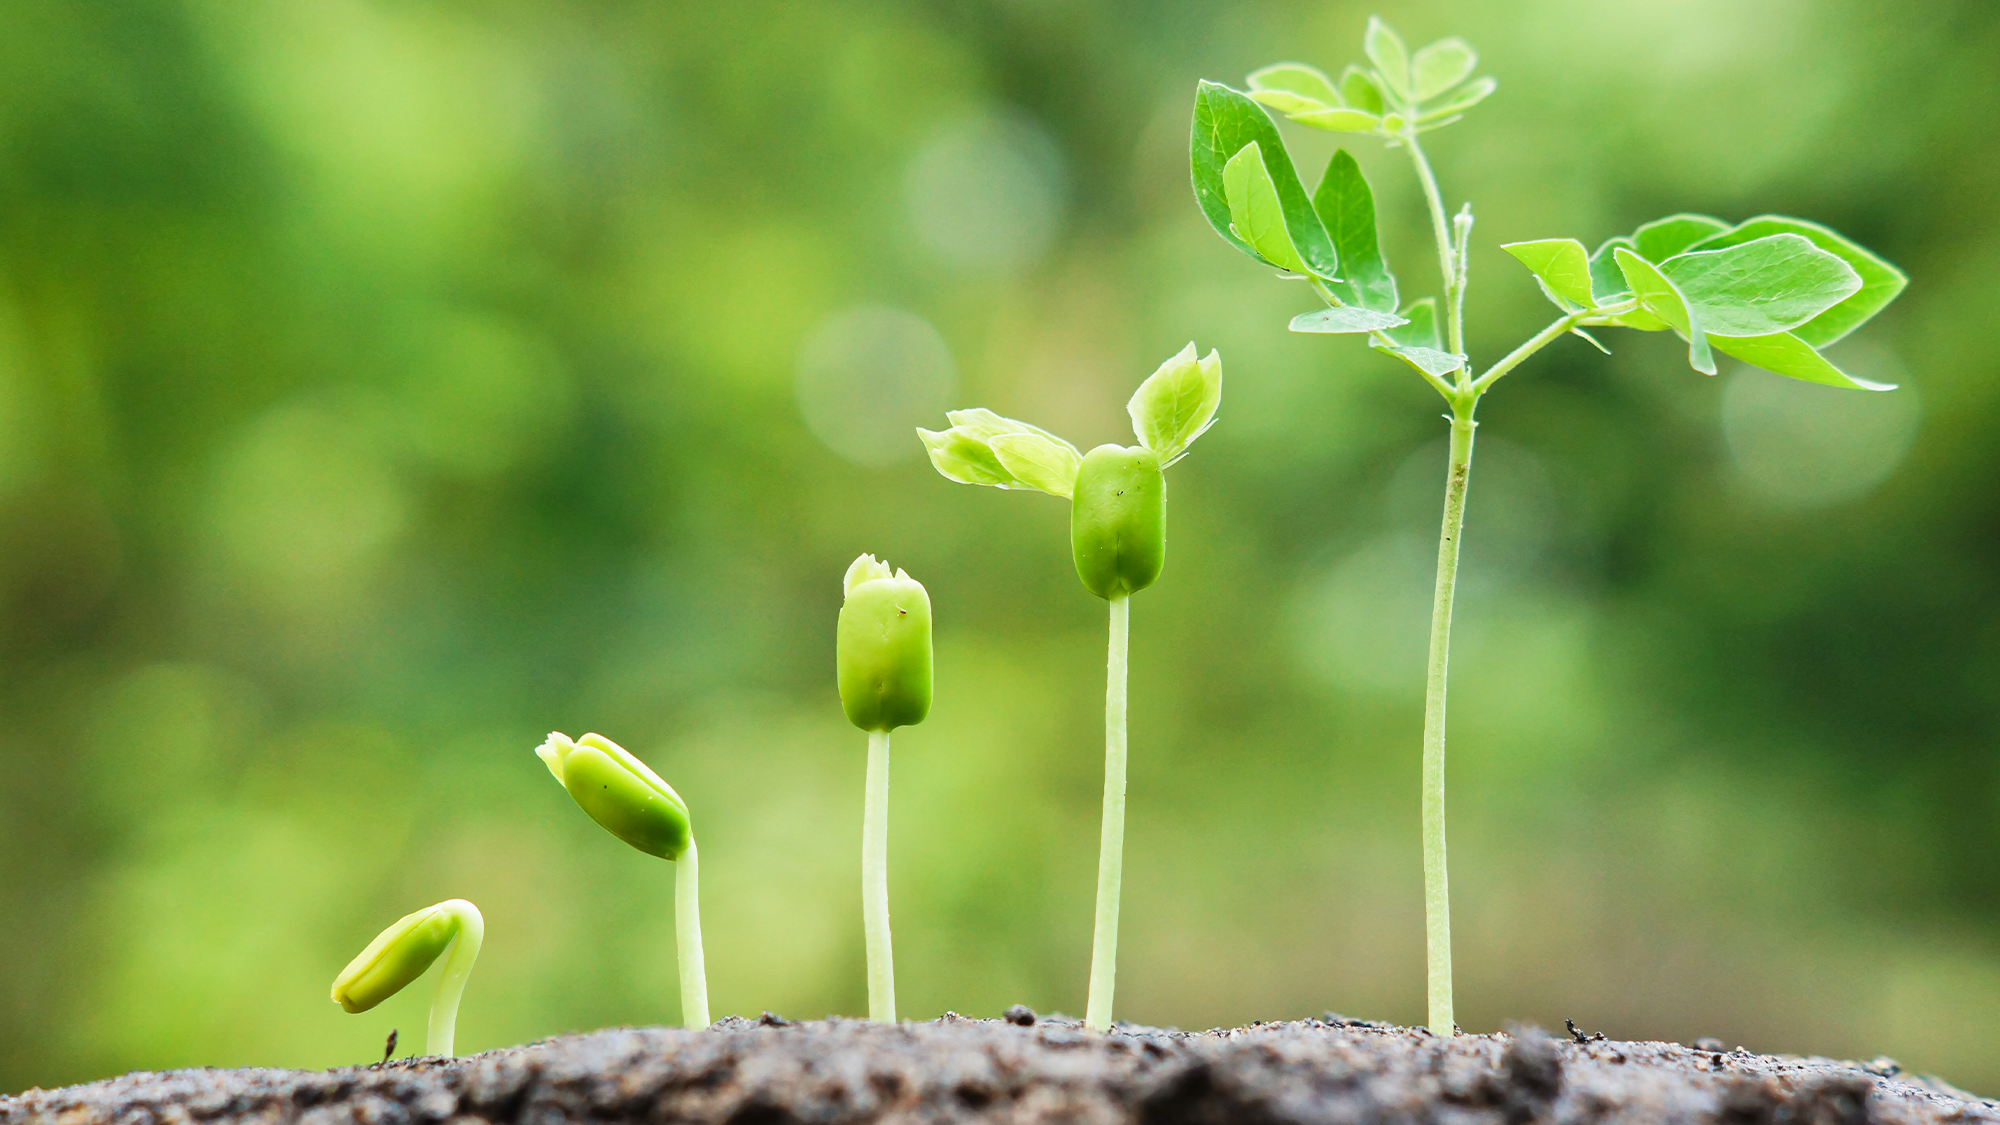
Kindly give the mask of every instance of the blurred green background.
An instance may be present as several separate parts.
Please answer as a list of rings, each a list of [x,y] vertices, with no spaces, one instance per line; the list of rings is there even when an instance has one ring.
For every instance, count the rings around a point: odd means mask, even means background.
[[[1190,337],[1225,356],[1222,421],[1174,474],[1168,569],[1133,611],[1133,759],[1119,1015],[1189,1028],[1322,1013],[1423,1019],[1417,793],[1423,642],[1444,452],[1440,402],[1415,376],[1349,340],[1288,335],[1285,320],[1316,303],[1222,243],[1193,207],[1184,156],[1194,82],[1293,57],[1336,68],[1355,58],[1369,6],[1331,2],[1179,3],[56,3],[28,0],[0,19],[0,1091],[187,1064],[322,1066],[375,1059],[391,1026],[419,1048],[429,982],[361,1017],[326,1000],[333,974],[389,920],[450,895],[481,905],[489,936],[458,1025],[467,1052],[608,1024],[676,1021],[670,867],[619,845],[580,815],[530,752],[550,728],[616,737],[678,785],[697,817],[715,1012],[812,1017],[865,1010],[857,869],[865,739],[841,719],[831,669],[843,567],[870,550],[926,581],[938,615],[937,709],[896,739],[891,878],[904,1013],[1083,1008],[1100,782],[1104,609],[1073,577],[1060,501],[948,484],[925,464],[909,427],[979,403],[1093,444],[1128,437],[1124,398]],[[1833,224],[1907,269],[1909,292],[1836,354],[1895,394],[1837,392],[1739,368],[1705,380],[1667,337],[1612,333],[1613,358],[1566,340],[1505,382],[1482,410],[1452,694],[1451,842],[1460,1018],[1469,1030],[1570,1018],[1606,1033],[1899,1060],[1977,1089],[2000,1090],[2000,493],[1996,473],[2000,8],[1985,0],[1883,7],[1854,0],[1532,1],[1383,8],[1413,42],[1466,34],[1501,93],[1429,144],[1449,201],[1476,200],[1470,339],[1488,362],[1552,315],[1500,242],[1567,235],[1594,242],[1670,211],[1798,214]],[[1359,139],[1406,294],[1435,288],[1435,261],[1406,163]],[[1310,183],[1335,138],[1292,134]]]

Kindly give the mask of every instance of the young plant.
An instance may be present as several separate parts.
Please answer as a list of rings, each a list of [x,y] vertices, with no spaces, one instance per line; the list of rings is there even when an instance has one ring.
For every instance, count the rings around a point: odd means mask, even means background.
[[[922,723],[931,705],[933,657],[930,601],[924,587],[905,573],[866,553],[856,558],[843,577],[844,598],[837,625],[837,685],[843,708],[852,723],[869,734],[863,825],[862,886],[870,1019],[890,1023],[896,1022],[893,959],[887,889],[887,831],[890,733],[895,727]]]
[[[457,1009],[483,939],[483,918],[475,905],[465,899],[451,899],[404,916],[381,933],[341,971],[332,985],[331,998],[350,1014],[370,1010],[414,981],[441,955],[446,959],[436,985],[430,1011],[426,1053],[433,1056],[453,1057]]]
[[[642,852],[676,863],[675,915],[677,952],[683,1023],[690,1029],[706,1028],[710,1022],[699,914],[698,853],[686,804],[667,783],[635,756],[605,737],[591,732],[573,741],[560,732],[552,732],[535,752],[581,808],[605,830]]]
[[[1451,616],[1479,399],[1500,379],[1547,345],[1570,333],[1606,350],[1585,328],[1671,329],[1688,342],[1690,365],[1712,376],[1716,351],[1779,374],[1843,388],[1893,390],[1842,371],[1819,352],[1869,319],[1900,292],[1906,279],[1895,267],[1826,227],[1794,218],[1767,215],[1734,225],[1708,216],[1681,214],[1651,222],[1589,250],[1571,237],[1507,243],[1560,313],[1552,323],[1479,374],[1467,355],[1462,322],[1473,215],[1468,203],[1450,220],[1419,137],[1455,122],[1497,88],[1492,77],[1470,79],[1478,57],[1465,40],[1449,37],[1411,53],[1390,26],[1373,17],[1363,43],[1370,65],[1348,65],[1338,80],[1304,63],[1279,63],[1250,74],[1246,91],[1200,82],[1193,113],[1191,162],[1195,200],[1218,234],[1241,251],[1311,289],[1327,307],[1292,319],[1293,332],[1365,335],[1372,347],[1404,363],[1441,395],[1450,408],[1450,447],[1429,646],[1422,762],[1422,815],[1430,1028],[1444,1035],[1454,1031],[1444,811],[1445,700]],[[1374,136],[1407,153],[1428,209],[1441,277],[1441,294],[1405,303],[1378,245],[1373,196],[1353,157],[1337,150],[1315,190],[1308,195],[1266,106],[1305,127]]]
[[[1127,766],[1127,662],[1130,596],[1156,582],[1164,564],[1164,469],[1185,456],[1191,443],[1213,424],[1222,388],[1221,362],[1215,351],[1200,359],[1192,342],[1144,381],[1127,404],[1139,445],[1131,448],[1106,443],[1083,455],[1068,442],[1040,428],[980,409],[949,412],[950,429],[944,432],[918,431],[938,472],[952,481],[1010,489],[1038,490],[1070,501],[1073,562],[1084,587],[1109,603],[1106,709],[1106,761],[1095,921],[1086,1023],[1097,1030],[1108,1029],[1112,1020],[1121,885]]]

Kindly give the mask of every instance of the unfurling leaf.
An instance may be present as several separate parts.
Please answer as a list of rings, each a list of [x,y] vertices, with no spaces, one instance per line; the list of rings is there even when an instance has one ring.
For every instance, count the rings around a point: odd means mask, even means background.
[[[1290,322],[1290,331],[1304,333],[1365,333],[1395,328],[1409,323],[1405,318],[1392,313],[1356,306],[1340,306],[1299,315]]]
[[[1246,146],[1256,142],[1282,208],[1284,224],[1299,255],[1314,274],[1327,279],[1337,277],[1338,258],[1269,115],[1245,94],[1205,80],[1198,86],[1190,143],[1190,163],[1196,201],[1213,228],[1227,241],[1253,256],[1262,256],[1232,230],[1232,216],[1223,173],[1229,160]]]
[[[1497,80],[1490,76],[1485,76],[1475,80],[1437,104],[1426,108],[1417,120],[1421,123],[1428,123],[1463,112],[1478,104],[1497,90]]]
[[[1506,244],[1501,247],[1522,262],[1556,294],[1583,308],[1593,307],[1592,281],[1589,254],[1581,243],[1573,239],[1550,239]]]
[[[934,466],[941,475],[954,482],[1003,488],[1016,488],[1021,484],[1001,463],[986,441],[955,427],[942,433],[919,428],[918,433]]]
[[[1632,291],[1645,309],[1682,334],[1689,341],[1689,362],[1694,369],[1708,375],[1714,375],[1716,371],[1707,336],[1697,313],[1659,270],[1639,255],[1622,247],[1616,247],[1614,256]]]
[[[1714,348],[1742,361],[1786,376],[1843,388],[1877,391],[1893,390],[1896,386],[1858,378],[1842,371],[1794,333],[1780,333],[1761,337],[1713,337]]]
[[[1373,114],[1381,114],[1385,109],[1383,93],[1375,79],[1364,69],[1356,65],[1349,65],[1343,72],[1340,83],[1340,92],[1347,105]]]
[[[1325,131],[1358,133],[1375,131],[1383,122],[1375,115],[1351,107],[1333,107],[1288,113],[1289,119],[1297,123]]]
[[[1128,402],[1128,413],[1141,446],[1155,454],[1162,469],[1185,455],[1188,446],[1213,423],[1222,390],[1222,371],[1218,352],[1213,351],[1198,360],[1196,345],[1192,342],[1164,363],[1142,383]]]
[[[1636,230],[1632,237],[1635,251],[1650,262],[1657,264],[1685,250],[1693,244],[1727,229],[1728,224],[1709,216],[1685,213],[1663,218],[1643,225]]]
[[[1425,297],[1406,305],[1400,312],[1406,324],[1385,330],[1385,334],[1399,346],[1437,350],[1443,348],[1434,297]]]
[[[1840,257],[1819,249],[1808,238],[1783,232],[1721,249],[1681,253],[1660,264],[1659,269],[1692,307],[1708,333],[1719,336],[1758,337],[1792,331],[1854,294],[1863,284],[1858,274]]]
[[[1323,107],[1341,106],[1346,103],[1329,77],[1318,69],[1305,64],[1286,62],[1264,67],[1246,77],[1253,97],[1270,92],[1285,92],[1316,103]]]
[[[988,440],[988,444],[1004,468],[1019,482],[1032,488],[1067,499],[1071,497],[1076,475],[1081,462],[1081,454],[1070,443],[1038,433],[1021,432],[996,435]]]
[[[1342,280],[1330,282],[1328,287],[1346,304],[1391,313],[1398,305],[1397,285],[1381,254],[1377,233],[1375,207],[1371,191],[1354,158],[1344,150],[1336,150],[1313,196],[1314,208],[1335,247],[1342,265]]]
[[[1402,101],[1407,102],[1411,99],[1410,63],[1407,49],[1399,35],[1377,16],[1371,16],[1364,38],[1364,50],[1391,91]]]
[[[1237,236],[1247,243],[1268,263],[1295,273],[1308,272],[1286,226],[1282,205],[1256,142],[1251,142],[1227,161],[1224,171],[1224,183],[1233,227]]]
[[[954,427],[982,440],[1006,434],[1035,434],[1068,447],[1074,452],[1074,446],[1046,430],[1026,422],[1001,416],[985,408],[971,408],[947,412],[947,418]]]
[[[1908,282],[1901,270],[1831,229],[1812,222],[1784,216],[1770,215],[1756,217],[1694,245],[1690,249],[1699,251],[1724,248],[1779,233],[1793,233],[1811,240],[1818,248],[1841,257],[1859,276],[1863,284],[1852,295],[1793,331],[1793,335],[1817,349],[1841,339],[1896,298]]]
[[[1449,91],[1467,78],[1476,64],[1478,55],[1463,38],[1450,37],[1431,44],[1417,51],[1411,60],[1412,97],[1415,102],[1423,102]]]
[[[1600,307],[1613,303],[1619,299],[1630,295],[1631,290],[1613,257],[1613,251],[1621,246],[1636,253],[1636,245],[1630,237],[1618,236],[1606,240],[1592,253],[1589,263],[1594,305]]]

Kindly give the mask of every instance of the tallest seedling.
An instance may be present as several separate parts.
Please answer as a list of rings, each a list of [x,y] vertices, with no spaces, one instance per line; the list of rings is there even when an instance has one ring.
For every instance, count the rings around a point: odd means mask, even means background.
[[[1326,307],[1291,320],[1295,332],[1357,334],[1406,365],[1441,395],[1450,409],[1449,457],[1428,655],[1422,763],[1422,814],[1430,1029],[1444,1035],[1454,1031],[1444,807],[1445,702],[1451,615],[1470,474],[1477,403],[1492,385],[1541,349],[1571,333],[1602,349],[1586,327],[1672,330],[1687,342],[1690,366],[1712,376],[1717,352],[1781,375],[1849,389],[1893,390],[1845,373],[1819,353],[1887,306],[1906,284],[1898,269],[1823,225],[1781,216],[1761,216],[1736,225],[1703,215],[1675,214],[1605,241],[1592,252],[1572,237],[1516,242],[1503,247],[1528,268],[1560,315],[1548,326],[1477,375],[1467,353],[1462,327],[1472,215],[1469,203],[1449,219],[1419,136],[1456,122],[1497,88],[1492,77],[1471,78],[1478,56],[1456,36],[1411,52],[1387,24],[1371,18],[1363,45],[1370,65],[1349,65],[1337,80],[1310,65],[1280,62],[1249,75],[1245,92],[1208,82],[1199,84],[1193,116],[1191,162],[1196,201],[1219,235],[1240,250],[1310,288]],[[1407,154],[1427,206],[1441,277],[1441,294],[1405,303],[1378,246],[1373,196],[1353,157],[1336,150],[1316,189],[1308,195],[1267,108],[1309,128],[1374,136]]]
[[[1157,581],[1165,559],[1165,468],[1186,455],[1189,445],[1213,423],[1222,388],[1221,363],[1215,351],[1200,359],[1191,342],[1144,381],[1127,405],[1139,446],[1104,445],[1083,456],[1072,444],[1042,429],[979,409],[950,412],[951,428],[944,432],[918,431],[938,472],[953,481],[1011,489],[1039,490],[1071,501],[1072,560],[1086,589],[1109,603],[1106,709],[1106,761],[1095,921],[1086,1023],[1104,1031],[1112,1021],[1122,868],[1127,761],[1127,660],[1130,596]]]

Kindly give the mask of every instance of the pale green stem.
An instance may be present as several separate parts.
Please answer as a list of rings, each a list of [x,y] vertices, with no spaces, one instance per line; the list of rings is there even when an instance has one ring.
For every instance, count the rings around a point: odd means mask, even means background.
[[[887,731],[870,731],[865,801],[862,864],[863,902],[870,1016],[875,1022],[896,1023],[893,962],[887,882],[887,826],[890,750],[890,737]]]
[[[710,1024],[699,910],[699,885],[698,854],[695,842],[691,836],[687,848],[677,859],[675,901],[677,951],[683,1024],[690,1029],[707,1028]]]
[[[1448,476],[1439,548],[1428,661],[1422,768],[1422,834],[1425,888],[1428,989],[1428,1025],[1435,1034],[1450,1036],[1456,1032],[1453,1014],[1450,925],[1444,806],[1446,694],[1450,629],[1474,435],[1473,400],[1455,407],[1452,422]]]
[[[1432,222],[1444,288],[1449,350],[1454,354],[1464,354],[1462,310],[1462,278],[1455,266],[1451,232],[1435,177],[1414,133],[1398,138],[1409,151],[1426,199]]]
[[[1110,598],[1106,704],[1106,758],[1095,925],[1086,1017],[1086,1025],[1098,1031],[1108,1030],[1113,1017],[1127,776],[1127,685],[1129,626],[1129,594]]]
[[[1583,310],[1559,318],[1490,368],[1470,385],[1475,396],[1483,393],[1496,381],[1543,348],[1574,328],[1586,323],[1595,323],[1633,310],[1638,307],[1637,300],[1632,300],[1603,307]]]
[[[455,1053],[455,1022],[460,1001],[483,940],[483,919],[476,910],[455,910],[457,931],[446,950],[430,1009],[426,1053],[433,1056],[452,1057]]]

